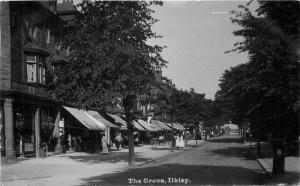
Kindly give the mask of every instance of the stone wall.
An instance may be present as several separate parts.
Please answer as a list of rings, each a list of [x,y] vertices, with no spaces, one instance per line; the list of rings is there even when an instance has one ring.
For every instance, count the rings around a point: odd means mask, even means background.
[[[0,63],[0,90],[6,90],[11,89],[11,47],[10,26],[10,15],[9,2],[2,2],[4,1],[0,2],[0,24],[1,22],[0,29],[1,34],[0,37],[0,48],[1,46],[0,54],[1,58]]]

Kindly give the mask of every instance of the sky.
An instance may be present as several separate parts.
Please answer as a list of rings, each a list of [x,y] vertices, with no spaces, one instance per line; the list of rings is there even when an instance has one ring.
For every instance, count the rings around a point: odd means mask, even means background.
[[[248,3],[244,1],[166,1],[163,6],[152,8],[156,11],[153,16],[160,20],[152,26],[153,31],[163,36],[163,38],[149,41],[152,44],[156,44],[168,47],[163,50],[162,56],[169,62],[167,68],[163,69],[163,75],[171,79],[177,88],[185,90],[193,88],[199,93],[205,93],[207,99],[213,99],[215,94],[218,89],[219,80],[225,70],[235,66],[239,64],[247,62],[247,54],[229,53],[225,54],[224,52],[234,48],[234,43],[243,39],[235,37],[232,32],[240,28],[236,25],[232,24],[228,11],[237,10],[238,5]]]
[[[243,39],[235,37],[232,32],[240,28],[231,22],[229,11],[238,10],[238,5],[242,4],[244,5],[249,1],[229,1],[224,0],[220,1],[163,1],[165,5],[152,7],[155,12],[152,16],[160,20],[152,26],[152,30],[164,38],[149,40],[149,44],[157,44],[161,46],[166,46],[162,53],[163,58],[170,63],[163,70],[163,75],[171,79],[178,89],[189,90],[193,87],[197,93],[205,94],[207,99],[214,99],[214,96],[218,89],[219,80],[225,70],[235,66],[239,64],[247,62],[247,54],[229,53],[225,54],[226,51],[234,48],[234,43]],[[257,7],[257,3],[253,2],[249,8],[254,11]],[[75,5],[82,0],[74,0]]]

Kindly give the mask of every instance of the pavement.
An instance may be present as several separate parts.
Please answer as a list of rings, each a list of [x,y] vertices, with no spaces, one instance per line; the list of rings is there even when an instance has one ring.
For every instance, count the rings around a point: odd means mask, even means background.
[[[246,143],[246,145],[250,150],[250,151],[256,158],[260,165],[264,170],[268,176],[270,176],[267,183],[270,184],[277,184],[279,183],[283,185],[300,185],[300,157],[298,156],[289,156],[285,157],[285,173],[281,175],[273,175],[272,172],[273,163],[272,150],[272,146],[270,143],[266,142],[261,142],[261,154],[259,155],[257,154],[256,149],[256,143],[252,143],[250,149],[250,143]]]
[[[116,173],[128,170],[128,149],[124,148],[120,150],[112,149],[109,154],[105,155],[96,153],[93,154],[81,152],[76,152],[50,156],[44,159],[37,158],[19,159],[15,164],[1,164],[1,185],[5,186],[24,185],[31,185],[35,186],[40,185],[76,185],[84,183],[83,180],[90,177],[111,173]],[[203,141],[198,141],[197,145],[194,140],[190,140],[187,147],[184,149],[173,149],[169,148],[169,145],[142,145],[135,148],[135,166],[143,166],[147,164],[152,163],[160,159],[171,157],[176,154],[187,151],[198,145],[203,143]]]

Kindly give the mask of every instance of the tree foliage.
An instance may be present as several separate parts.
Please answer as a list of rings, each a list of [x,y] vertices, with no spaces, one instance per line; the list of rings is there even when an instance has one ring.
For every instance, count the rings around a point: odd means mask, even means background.
[[[134,117],[132,112],[134,99],[138,95],[148,91],[148,86],[153,82],[155,69],[166,66],[166,62],[161,56],[162,47],[155,45],[154,46],[147,44],[147,39],[161,37],[151,30],[152,25],[158,20],[151,16],[154,11],[149,7],[152,5],[162,5],[162,2],[130,1],[132,2],[118,1],[84,1],[77,6],[80,11],[71,24],[67,26],[62,41],[63,45],[70,47],[71,51],[69,62],[60,68],[53,71],[52,78],[49,88],[50,93],[65,102],[71,103],[79,108],[103,110],[109,105],[113,105],[115,98],[121,98],[125,113],[125,117],[129,131],[129,164],[134,164],[133,135],[133,130],[132,121]]]
[[[160,55],[162,47],[158,46],[151,46],[146,43],[147,39],[159,37],[156,33],[152,32],[151,27],[157,20],[150,15],[154,12],[149,7],[152,2],[124,2],[120,1],[112,2],[99,1],[93,2],[85,1],[79,5],[80,12],[76,17],[72,24],[67,27],[63,39],[63,44],[71,48],[70,62],[54,72],[55,79],[50,86],[50,90],[59,98],[83,108],[95,107],[104,109],[106,105],[112,103],[117,96],[123,98],[131,94],[135,95],[146,90],[146,86],[153,78],[154,70],[156,66],[165,66],[166,62]],[[160,5],[159,1],[154,3]]]
[[[246,6],[240,6],[241,11],[232,11],[233,15],[232,22],[239,25],[241,29],[234,32],[234,36],[243,37],[244,40],[235,44],[235,48],[231,51],[242,52],[247,52],[250,60],[245,64],[240,65],[225,71],[220,83],[220,90],[216,95],[216,99],[223,103],[223,107],[227,109],[227,114],[239,122],[247,120],[252,124],[253,130],[264,130],[273,131],[277,137],[282,137],[289,132],[295,137],[295,130],[298,126],[298,121],[296,116],[299,111],[299,105],[296,105],[299,93],[299,85],[297,75],[299,68],[299,53],[299,46],[300,2],[296,1],[259,1],[259,7],[256,11],[258,15],[254,16]]]

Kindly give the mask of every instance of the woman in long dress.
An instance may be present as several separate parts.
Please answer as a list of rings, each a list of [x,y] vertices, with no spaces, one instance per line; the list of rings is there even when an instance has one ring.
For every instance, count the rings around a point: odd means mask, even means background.
[[[102,138],[101,142],[102,140],[102,154],[107,154],[108,152],[107,141],[105,135],[103,135]]]
[[[180,138],[180,147],[183,148],[185,147],[183,135],[181,135]]]

